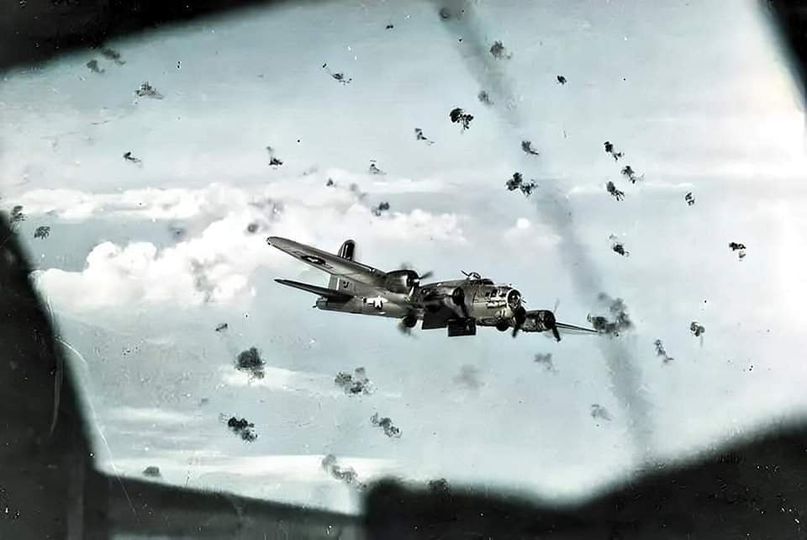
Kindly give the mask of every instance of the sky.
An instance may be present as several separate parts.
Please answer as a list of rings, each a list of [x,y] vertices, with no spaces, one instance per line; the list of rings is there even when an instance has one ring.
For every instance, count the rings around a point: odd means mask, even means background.
[[[755,2],[742,2],[729,12],[720,1],[648,3],[626,2],[472,2],[474,17],[441,21],[435,3],[327,2],[258,8],[109,43],[124,64],[87,49],[37,67],[6,72],[0,85],[0,204],[5,211],[22,204],[26,219],[17,225],[37,269],[32,279],[50,304],[95,425],[95,448],[104,471],[139,477],[146,466],[159,466],[162,481],[350,512],[358,512],[361,488],[341,482],[320,465],[328,453],[366,482],[387,474],[418,483],[443,476],[453,483],[514,489],[548,501],[586,497],[659,461],[682,459],[805,410],[807,369],[802,362],[806,256],[804,113],[789,67]],[[557,307],[558,319],[575,325],[608,311],[597,292],[623,299],[635,327],[617,337],[568,336],[559,344],[540,334],[521,334],[518,339],[483,328],[475,337],[449,338],[441,330],[400,334],[396,321],[313,311],[314,296],[275,284],[276,276],[324,285],[328,277],[265,245],[272,234],[335,251],[346,238],[356,239],[358,260],[386,271],[407,264],[443,280],[470,270],[521,289],[530,309]],[[338,372],[364,367],[375,391],[347,396],[333,381]],[[234,370],[235,357],[255,346],[267,364],[262,380]],[[254,422],[255,442],[242,441],[222,421],[232,415]],[[504,186],[516,170],[539,185],[529,198]],[[374,413],[391,418],[402,436],[390,438],[369,420]],[[467,131],[448,119],[455,106],[474,115]],[[146,80],[163,96],[159,100],[134,94]],[[627,164],[644,177],[634,185],[619,173]],[[487,50],[500,39],[510,57],[494,58]],[[626,195],[618,202],[604,190],[609,179]],[[604,140],[625,154],[618,162],[603,150]],[[630,253],[625,258],[612,251],[613,234]],[[727,247],[730,241],[747,245],[745,259]],[[689,332],[692,320],[706,327],[702,340]],[[664,362],[653,345],[659,338],[672,361]],[[592,416],[592,405],[606,407],[608,419]],[[48,238],[33,238],[38,226],[51,226]],[[492,106],[478,101],[480,89],[490,92]],[[372,210],[383,200],[391,207],[379,217]],[[552,353],[552,370],[534,355]],[[284,164],[272,168],[267,145]],[[540,155],[521,152],[527,138]],[[368,174],[371,161],[386,174]],[[418,127],[433,144],[415,138]],[[345,74],[345,85],[328,72]]]

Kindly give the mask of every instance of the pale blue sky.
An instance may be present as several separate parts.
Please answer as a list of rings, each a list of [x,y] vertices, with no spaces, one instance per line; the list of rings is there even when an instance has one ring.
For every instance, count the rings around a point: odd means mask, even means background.
[[[0,174],[4,207],[23,203],[29,218],[21,227],[65,337],[87,360],[77,364],[109,447],[98,441],[106,469],[137,475],[147,463],[161,466],[166,480],[354,511],[356,498],[317,467],[317,457],[330,452],[354,465],[363,479],[385,470],[417,481],[432,477],[516,487],[543,497],[586,494],[640,466],[632,409],[624,407],[625,389],[614,386],[632,365],[630,390],[648,406],[649,458],[681,457],[803,406],[807,371],[797,354],[803,347],[804,255],[795,248],[805,244],[804,117],[789,73],[753,1],[726,12],[724,3],[532,2],[475,2],[485,42],[501,39],[514,56],[497,67],[517,101],[504,115],[479,103],[480,78],[454,28],[442,24],[429,3],[339,2],[255,10],[110,44],[127,63],[118,67],[87,50],[32,70],[7,73],[0,88],[0,112],[4,120]],[[580,284],[581,276],[595,276],[609,295],[624,298],[637,327],[615,349],[589,337],[569,337],[558,345],[543,336],[482,331],[474,338],[448,339],[441,330],[404,338],[391,321],[313,311],[313,297],[273,283],[275,276],[326,284],[328,278],[270,249],[263,240],[273,233],[334,250],[347,236],[357,239],[360,260],[387,271],[406,261],[445,280],[470,269],[519,287],[532,309],[560,304],[559,319],[579,324],[597,307]],[[250,345],[260,348],[271,369],[262,385],[234,378],[233,356]],[[360,399],[339,394],[332,380],[337,371],[364,366],[378,391]],[[218,413],[241,415],[254,422],[259,440],[245,445],[219,422]],[[217,302],[199,305],[190,263],[204,260]],[[531,201],[503,187],[515,169],[540,183]],[[229,466],[249,457],[280,465],[250,478]],[[391,417],[404,433],[390,440],[368,422],[374,411]],[[560,197],[573,215],[573,227],[562,229],[547,205],[550,196]],[[524,156],[508,119],[515,119],[542,155]],[[466,133],[448,121],[448,112],[459,105],[476,116]],[[165,96],[163,100],[135,99],[134,90],[147,79]],[[632,186],[618,176],[624,163],[645,174],[644,184]],[[466,365],[477,369],[480,388],[455,381]],[[567,242],[573,234],[590,260],[583,269]],[[623,259],[610,250],[610,233],[623,240],[631,256]],[[552,352],[557,374],[533,362],[533,354]],[[593,402],[609,408],[612,421],[597,421],[588,414]],[[727,247],[730,240],[746,243],[749,255],[741,262]],[[658,337],[675,360],[664,366],[653,350]],[[374,218],[368,208],[389,200],[393,216]],[[341,85],[320,68],[323,62],[354,80]],[[627,194],[617,203],[603,189],[610,178]],[[627,155],[617,164],[602,149],[606,139]],[[707,327],[702,346],[688,331],[692,319]],[[251,204],[268,198],[283,205],[278,215]],[[285,165],[272,170],[264,146],[272,145]],[[388,174],[381,179],[365,174],[371,158]],[[52,225],[50,239],[33,240],[34,227]],[[83,65],[95,56],[106,72],[96,75]],[[359,201],[345,188],[353,181],[368,195]],[[125,150],[144,160],[141,168],[122,160]],[[188,229],[184,240],[171,237],[171,225]],[[243,231],[255,219],[263,228],[253,237]],[[225,337],[212,330],[222,320],[231,325]],[[416,126],[436,144],[414,140]],[[689,190],[697,199],[691,208],[682,199]],[[530,221],[528,230],[513,229],[520,218]]]

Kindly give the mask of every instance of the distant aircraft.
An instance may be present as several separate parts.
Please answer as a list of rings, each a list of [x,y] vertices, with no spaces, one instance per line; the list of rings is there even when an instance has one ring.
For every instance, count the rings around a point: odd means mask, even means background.
[[[492,326],[503,332],[512,328],[513,338],[520,332],[551,332],[557,341],[561,340],[560,333],[597,334],[597,330],[556,322],[553,311],[547,310],[526,311],[521,293],[510,285],[496,284],[475,272],[464,273],[465,279],[435,282],[421,285],[421,280],[429,277],[430,273],[420,275],[413,270],[403,269],[384,272],[354,260],[355,242],[351,240],[344,241],[337,255],[281,237],[267,237],[268,244],[331,275],[329,286],[325,287],[283,279],[275,279],[279,283],[319,295],[315,307],[324,310],[397,318],[405,328],[413,328],[422,320],[422,330],[448,328],[448,337],[475,335],[477,326]]]

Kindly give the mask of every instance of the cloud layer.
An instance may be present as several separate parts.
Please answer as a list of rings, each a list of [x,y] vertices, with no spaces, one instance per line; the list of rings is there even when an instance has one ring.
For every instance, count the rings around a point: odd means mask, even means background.
[[[455,214],[436,214],[417,208],[374,215],[366,187],[390,194],[391,184],[366,182],[364,187],[355,183],[348,185],[341,179],[333,186],[327,186],[319,174],[254,189],[215,184],[201,189],[152,189],[124,191],[118,194],[94,194],[73,190],[37,190],[24,194],[19,201],[29,215],[48,214],[67,220],[106,218],[141,220],[190,221],[201,231],[171,246],[161,248],[153,241],[133,241],[123,245],[108,241],[97,244],[87,256],[83,271],[74,272],[53,268],[36,272],[36,280],[42,291],[59,307],[79,311],[127,305],[172,304],[179,307],[197,306],[206,303],[229,303],[254,294],[253,275],[258,268],[287,265],[291,261],[265,244],[267,235],[288,236],[302,242],[324,247],[337,246],[349,236],[363,243],[416,244],[430,242],[466,243],[462,228],[463,217]],[[405,192],[413,191],[419,183],[402,182]],[[434,182],[425,182],[423,189],[432,190],[438,187]]]

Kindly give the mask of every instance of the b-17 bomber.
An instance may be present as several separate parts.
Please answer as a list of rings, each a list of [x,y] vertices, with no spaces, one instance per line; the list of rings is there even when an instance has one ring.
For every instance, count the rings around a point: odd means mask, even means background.
[[[526,310],[521,292],[508,284],[497,284],[475,272],[463,273],[465,278],[421,284],[431,273],[420,274],[410,269],[401,269],[385,272],[354,260],[356,242],[347,239],[335,254],[280,237],[267,237],[268,244],[331,275],[328,287],[321,286],[284,279],[275,279],[278,283],[318,295],[315,307],[321,310],[396,318],[407,329],[414,328],[420,321],[422,330],[446,328],[449,337],[475,335],[477,327],[494,327],[502,332],[511,331],[513,338],[520,332],[550,332],[558,342],[562,333],[579,334],[598,334],[598,330],[557,322],[552,309]]]

